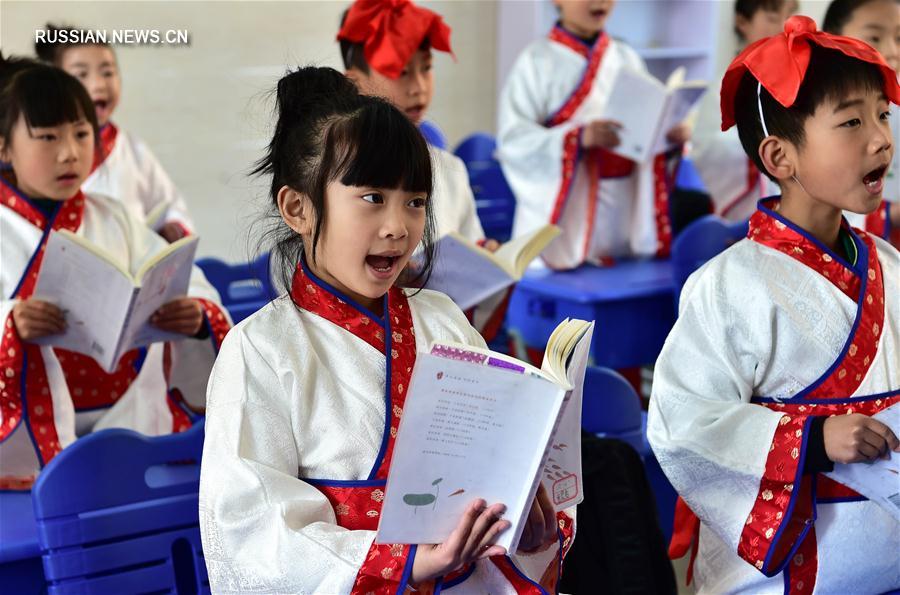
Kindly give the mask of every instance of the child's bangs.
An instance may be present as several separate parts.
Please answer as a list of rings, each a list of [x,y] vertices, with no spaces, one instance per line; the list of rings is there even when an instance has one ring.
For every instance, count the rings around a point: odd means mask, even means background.
[[[334,166],[329,168],[329,179],[339,179],[343,185],[389,189],[401,189],[408,192],[420,192],[431,195],[433,186],[431,162],[427,143],[415,125],[404,115],[384,101],[372,99],[353,116],[336,124],[331,133],[336,135],[334,147],[341,147],[334,156]]]
[[[16,90],[19,96],[16,101],[29,127],[51,127],[65,123],[86,120],[97,130],[95,110],[92,101],[84,88],[78,80],[57,69],[50,67],[40,67],[21,74],[21,81]]]

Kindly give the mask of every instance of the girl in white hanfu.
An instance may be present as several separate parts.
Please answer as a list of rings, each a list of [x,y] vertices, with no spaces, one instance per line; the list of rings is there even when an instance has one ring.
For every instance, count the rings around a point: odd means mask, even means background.
[[[758,148],[747,155],[782,188],[782,196],[761,201],[749,224],[749,235],[690,276],[681,296],[679,317],[657,361],[648,421],[648,439],[663,469],[682,499],[677,507],[673,555],[698,547],[695,573],[699,593],[881,593],[900,588],[900,522],[879,504],[825,474],[837,463],[860,464],[900,452],[898,437],[873,415],[900,402],[900,254],[882,239],[848,225],[842,210],[866,214],[878,208],[893,150],[888,105],[900,101],[896,75],[873,48],[858,40],[817,32],[813,20],[796,15],[787,21],[783,32],[747,49],[732,62],[722,83],[723,128],[736,124],[743,146]]]
[[[289,292],[239,324],[226,340],[211,377],[200,490],[201,535],[212,588],[218,592],[341,593],[403,593],[411,586],[423,593],[457,586],[469,593],[545,593],[554,589],[574,529],[572,513],[556,513],[543,491],[532,504],[527,543],[509,554],[493,542],[510,524],[500,518],[504,505],[474,500],[447,541],[438,545],[374,544],[391,457],[417,350],[427,350],[433,341],[453,341],[483,347],[484,342],[446,295],[426,290],[406,290],[394,284],[422,240],[427,261],[432,258],[431,167],[427,144],[412,122],[386,100],[360,95],[352,82],[332,69],[309,67],[287,74],[277,85],[278,120],[269,150],[255,171],[272,175],[271,195],[279,216],[275,254],[281,256]]]
[[[0,251],[2,255],[0,317],[1,330],[0,353],[0,489],[29,489],[40,469],[80,434],[103,428],[121,427],[156,436],[190,427],[194,409],[203,408],[206,382],[219,344],[231,325],[216,293],[196,267],[193,272],[188,297],[176,299],[157,311],[151,321],[158,327],[185,335],[182,341],[157,344],[125,353],[111,375],[89,356],[32,342],[65,330],[65,314],[53,304],[32,297],[50,231],[65,229],[79,235],[116,257],[132,273],[167,244],[115,200],[83,193],[79,188],[91,169],[97,125],[94,108],[87,93],[77,79],[54,67],[29,61],[0,62],[0,159],[12,165],[0,176]]]
[[[617,73],[622,67],[646,72],[645,64],[633,49],[609,36],[603,28],[615,1],[554,0],[560,12],[560,20],[547,37],[529,45],[514,64],[501,95],[499,110],[498,156],[517,201],[513,235],[520,236],[549,223],[559,225],[563,232],[542,254],[545,264],[556,269],[571,269],[585,262],[601,264],[619,256],[668,256],[672,236],[669,203],[673,169],[680,156],[680,150],[655,156],[651,162],[642,165],[609,152],[618,144],[617,122],[595,118],[608,100]],[[689,128],[681,124],[668,133],[668,140],[679,145],[688,140]]]
[[[104,195],[123,202],[135,217],[143,220],[169,242],[193,233],[194,227],[184,198],[159,161],[143,140],[110,121],[121,96],[121,79],[117,59],[112,47],[105,43],[67,43],[59,41],[62,28],[48,24],[45,39],[35,43],[36,52],[41,59],[61,68],[81,81],[87,90],[94,105],[99,126],[99,137],[90,174],[84,183],[83,190],[88,193]]]

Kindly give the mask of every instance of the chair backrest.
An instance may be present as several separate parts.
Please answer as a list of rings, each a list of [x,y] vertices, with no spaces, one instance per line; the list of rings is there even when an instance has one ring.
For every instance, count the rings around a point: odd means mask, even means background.
[[[447,149],[447,140],[446,136],[440,128],[435,124],[429,121],[422,121],[419,125],[419,130],[425,138],[428,143],[435,147],[442,149]]]
[[[50,462],[37,479],[33,489],[33,501],[49,594],[162,592],[187,593],[209,593],[209,586],[201,547],[198,514],[199,474],[204,432],[202,420],[187,432],[152,438],[127,430],[115,429],[101,431],[78,440]]]
[[[268,303],[277,296],[270,272],[270,253],[266,252],[250,263],[229,264],[215,258],[198,259],[196,263],[219,293],[223,304],[229,312],[234,323],[239,322]]]
[[[507,182],[499,164],[495,163],[485,167],[469,170],[470,184],[476,203],[476,211],[485,233],[485,237],[495,239],[502,242],[507,241],[511,236],[516,204],[515,197]]]
[[[496,140],[492,135],[481,132],[476,132],[463,140],[454,150],[454,154],[458,157],[469,167],[469,164],[477,162],[490,162],[495,161]]]
[[[619,435],[639,432],[642,424],[640,399],[632,385],[620,374],[609,368],[590,366],[586,370],[583,387],[582,428],[587,432],[615,437]]]
[[[681,231],[673,243],[671,254],[677,303],[682,288],[688,277],[705,263],[712,258],[746,236],[749,222],[745,221],[735,223],[727,221],[715,215],[707,215],[691,223]]]

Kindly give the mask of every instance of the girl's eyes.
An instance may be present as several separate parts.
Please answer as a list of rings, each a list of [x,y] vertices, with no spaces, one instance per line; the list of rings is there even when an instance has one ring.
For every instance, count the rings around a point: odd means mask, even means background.
[[[890,117],[890,111],[886,111],[881,113],[880,118],[883,120],[888,120]]]
[[[363,200],[372,204],[383,204],[385,198],[381,194],[377,193],[368,193],[361,196],[362,200]]]
[[[425,208],[426,204],[426,199],[423,197],[416,197],[409,202],[409,206],[416,208]]]
[[[852,128],[850,127],[855,127],[861,124],[861,123],[860,119],[856,118],[855,118],[841,124],[840,126],[843,127]]]
[[[881,39],[881,38],[877,36],[873,36],[866,40],[870,45],[874,45],[879,43]]]
[[[80,139],[82,139],[86,138],[90,136],[90,132],[86,130],[76,131],[76,137]]]
[[[56,135],[49,133],[44,133],[42,134],[38,134],[35,138],[45,141],[52,141],[56,140]]]

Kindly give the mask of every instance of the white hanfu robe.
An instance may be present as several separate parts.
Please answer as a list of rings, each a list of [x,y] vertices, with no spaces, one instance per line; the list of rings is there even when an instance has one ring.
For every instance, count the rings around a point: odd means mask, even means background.
[[[407,589],[417,546],[374,543],[393,446],[417,350],[426,350],[434,341],[451,341],[483,347],[484,342],[446,295],[426,290],[416,293],[394,287],[383,300],[384,316],[375,315],[314,276],[302,263],[295,274],[290,294],[277,299],[236,326],[225,342],[210,379],[200,491],[200,521],[204,553],[214,593],[404,593]],[[544,593],[555,586],[563,556],[574,536],[574,517],[560,512],[559,541],[542,552],[526,555],[498,556],[416,588],[427,594],[457,586],[460,593]]]
[[[559,270],[573,268],[584,262],[603,263],[614,257],[667,255],[671,238],[668,198],[671,179],[665,156],[659,155],[647,164],[638,164],[601,149],[586,149],[581,146],[581,128],[597,117],[610,96],[616,73],[623,67],[646,71],[646,66],[634,50],[602,33],[591,47],[557,26],[548,38],[535,41],[525,49],[514,64],[501,95],[499,109],[498,155],[505,175],[517,199],[513,236],[520,236],[551,222],[560,226],[564,232],[542,253],[546,265]]]
[[[165,241],[128,213],[119,201],[80,193],[61,203],[49,218],[5,180],[0,181],[0,214],[2,253],[0,320],[3,326],[0,363],[0,489],[28,489],[41,468],[79,435],[103,428],[128,428],[152,436],[184,430],[191,425],[193,411],[204,407],[206,383],[220,342],[231,325],[227,313],[219,304],[219,296],[196,266],[193,271],[188,294],[201,302],[209,338],[160,343],[124,354],[113,373],[106,373],[91,357],[65,350],[21,342],[13,323],[12,310],[17,302],[32,295],[50,230],[68,229],[115,256],[131,271],[135,271],[151,256],[166,246]]]
[[[750,221],[750,235],[691,275],[681,295],[680,315],[657,361],[648,421],[648,439],[666,475],[699,521],[699,550],[694,572],[699,593],[881,593],[900,587],[900,523],[877,504],[820,473],[804,470],[811,417],[858,413],[872,415],[900,400],[900,254],[884,241],[862,231],[849,232],[859,255],[855,266],[777,214],[778,198],[763,202]]]
[[[83,184],[81,189],[87,194],[102,195],[121,201],[135,217],[146,222],[156,232],[166,223],[176,223],[186,235],[192,234],[195,227],[183,197],[156,157],[142,140],[110,122],[101,129],[100,149],[95,156],[93,171]]]

